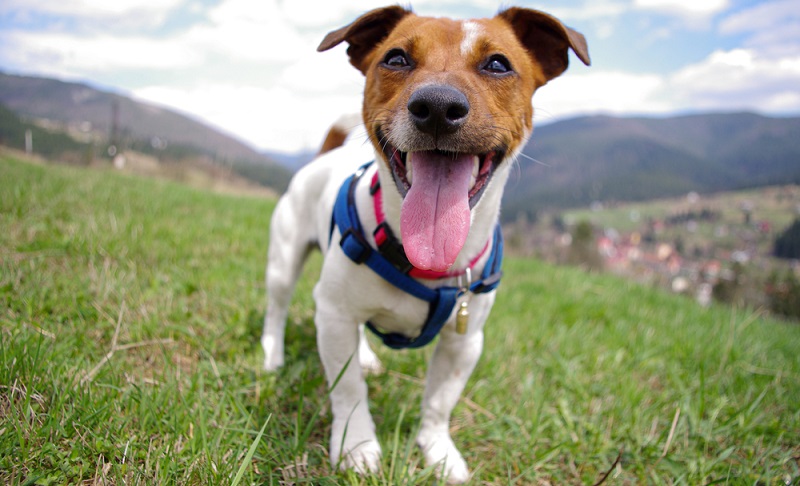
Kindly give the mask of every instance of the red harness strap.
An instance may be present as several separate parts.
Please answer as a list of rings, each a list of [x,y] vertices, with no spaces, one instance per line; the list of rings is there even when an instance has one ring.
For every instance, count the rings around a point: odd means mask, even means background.
[[[381,188],[377,170],[372,177],[370,192],[373,198],[374,211],[377,223],[376,229],[373,233],[379,252],[398,268],[413,278],[426,279],[431,280],[458,277],[466,274],[466,269],[441,272],[416,268],[408,262],[401,245],[386,223],[382,205]],[[488,240],[483,249],[474,259],[469,262],[468,268],[472,269],[489,248]]]

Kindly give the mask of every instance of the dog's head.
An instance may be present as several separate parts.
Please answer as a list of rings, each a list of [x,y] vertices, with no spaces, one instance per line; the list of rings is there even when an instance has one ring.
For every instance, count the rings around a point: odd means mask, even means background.
[[[521,149],[532,131],[533,110],[531,100],[535,91],[567,68],[570,47],[587,66],[589,59],[585,38],[546,13],[522,8],[510,8],[489,19],[462,21],[417,16],[402,7],[395,6],[370,11],[351,24],[328,34],[317,50],[323,51],[347,41],[350,62],[366,76],[363,117],[370,138],[403,200],[400,218],[401,235],[408,258],[417,268],[445,270],[453,264],[467,238],[470,227],[470,210],[479,203],[497,169]]]

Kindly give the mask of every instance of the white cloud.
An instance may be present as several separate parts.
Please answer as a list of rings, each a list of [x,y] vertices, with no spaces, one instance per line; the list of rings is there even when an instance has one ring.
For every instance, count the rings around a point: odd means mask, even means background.
[[[278,81],[279,85],[303,93],[335,93],[343,91],[349,91],[353,93],[361,93],[364,83],[364,76],[350,64],[343,48],[321,53],[314,52],[303,56],[294,63],[284,69]],[[320,82],[321,78],[325,81]]]
[[[772,57],[780,57],[800,54],[800,3],[795,0],[780,0],[754,6],[728,16],[721,21],[719,27],[720,33],[724,35],[742,35],[747,36],[743,46],[759,50],[761,55]]]
[[[583,5],[575,6],[568,6],[556,5],[547,8],[547,12],[555,16],[563,21],[572,20],[579,20],[583,21],[613,18],[619,17],[630,9],[629,4],[616,0],[599,0],[597,1],[587,2]]]
[[[282,2],[283,14],[286,20],[299,27],[308,28],[318,28],[322,30],[326,28],[337,28],[348,24],[367,11],[392,3],[379,0],[350,0],[346,2],[335,1],[313,2],[298,0]]]
[[[92,17],[127,14],[133,12],[143,12],[158,13],[171,9],[184,2],[184,0],[116,0],[112,1],[104,0],[5,0],[0,11],[14,11],[18,10],[33,11],[41,13],[57,14],[72,17]]]
[[[589,113],[660,113],[669,111],[672,107],[657,95],[664,89],[665,81],[662,76],[651,74],[637,74],[622,72],[598,71],[592,73],[582,74],[568,74],[555,80],[538,91],[533,98],[536,120],[542,121]]]
[[[136,90],[133,94],[138,98],[191,113],[226,131],[250,142],[260,149],[266,148],[289,151],[305,148],[317,148],[330,125],[341,115],[360,111],[360,97],[358,93],[305,95],[284,87],[246,87],[231,85],[201,85],[191,89],[161,87],[157,86]]]
[[[541,89],[534,97],[537,121],[542,121],[589,113],[630,114],[664,114],[680,111],[721,111],[742,110],[790,114],[800,112],[800,54],[776,59],[759,55],[757,51],[746,49],[736,49],[728,51],[715,51],[702,61],[684,67],[668,75],[616,72],[569,73]]]
[[[172,10],[180,6],[187,0],[24,0],[5,0],[0,6],[0,12],[14,15],[18,18],[25,19],[37,18],[43,15],[53,16],[63,19],[71,19],[99,27],[109,28],[109,26],[119,27],[144,26],[151,27],[161,25]]]
[[[356,18],[364,8],[346,3],[333,1],[323,2],[262,0],[258,2],[247,0],[225,0],[207,12],[207,21],[192,27],[184,36],[186,41],[206,51],[222,53],[227,59],[246,61],[271,62],[281,63],[266,68],[281,70],[298,60],[316,53],[316,47],[329,29],[343,25]],[[375,0],[362,1],[356,3],[376,3]],[[331,22],[336,22],[333,27],[329,26]]]
[[[746,49],[736,49],[729,51],[716,51],[700,63],[687,66],[672,75],[670,79],[670,87],[679,103],[699,109],[744,109],[786,113],[800,111],[800,55],[775,60],[761,56],[755,51]]]
[[[142,30],[129,33],[101,27],[104,10],[78,8],[95,2],[118,6],[105,13],[128,14],[141,8],[155,8],[158,2],[146,0],[124,0],[119,4],[97,0],[68,0],[77,9],[68,15],[94,15],[95,28],[78,31],[50,30],[19,30],[0,33],[0,52],[7,65],[23,67],[24,71],[75,77],[83,77],[122,70],[181,70],[192,66],[214,71],[210,58],[216,54],[227,67],[240,63],[230,75],[235,76],[238,69],[274,71],[283,69],[283,64],[270,65],[271,62],[280,63],[293,62],[303,55],[314,52],[315,45],[308,38],[301,35],[281,14],[274,1],[257,2],[229,1],[208,12],[208,20],[184,31],[157,38]],[[59,14],[59,0],[39,0],[31,6],[50,13]],[[164,6],[169,6],[183,0],[169,0]]]
[[[106,34],[87,37],[58,33],[17,32],[6,33],[4,37],[4,45],[0,50],[4,58],[11,64],[23,66],[27,69],[47,73],[55,73],[76,76],[122,69],[173,69],[196,65],[203,60],[199,52],[179,43],[172,43],[144,37],[120,37]]]
[[[724,11],[728,5],[728,0],[634,0],[634,7],[642,9],[651,10],[688,17],[707,17]]]
[[[254,20],[242,19],[237,19],[210,25],[196,26],[179,39],[199,50],[207,52],[216,52],[225,56],[228,61],[291,61],[304,52],[313,50],[310,42],[279,17],[274,17],[261,23]]]
[[[630,9],[630,5],[619,0],[597,0],[574,6],[557,5],[547,7],[546,11],[568,25],[579,21],[582,25],[582,32],[588,37],[594,40],[606,40],[611,38],[617,33],[620,26],[619,18]]]
[[[772,29],[777,25],[781,25],[787,22],[787,20],[796,21],[800,20],[800,3],[795,0],[780,0],[776,1],[763,3],[730,15],[724,19],[720,24],[720,30],[723,34],[754,33],[766,30]]]

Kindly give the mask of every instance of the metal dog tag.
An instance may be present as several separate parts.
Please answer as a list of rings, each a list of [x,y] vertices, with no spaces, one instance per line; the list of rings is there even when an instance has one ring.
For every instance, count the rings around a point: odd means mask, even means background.
[[[456,332],[461,335],[466,334],[468,325],[469,317],[468,302],[465,300],[461,302],[461,303],[457,312],[456,319]]]
[[[471,278],[471,268],[468,267],[465,269],[464,280],[459,275],[459,284],[461,287],[461,292],[465,299],[460,304],[456,316],[456,332],[461,335],[466,334],[468,326],[469,316],[468,304],[469,296],[469,291],[472,279]]]

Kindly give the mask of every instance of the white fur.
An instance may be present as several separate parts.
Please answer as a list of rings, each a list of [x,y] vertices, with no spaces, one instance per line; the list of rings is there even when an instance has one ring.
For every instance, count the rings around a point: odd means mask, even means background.
[[[362,472],[374,472],[380,468],[381,449],[367,405],[367,389],[361,370],[378,371],[382,366],[369,347],[359,324],[368,320],[386,330],[416,336],[428,314],[428,304],[393,287],[367,267],[353,263],[339,248],[339,232],[335,229],[330,247],[327,240],[334,201],[341,183],[362,164],[377,157],[370,145],[357,141],[323,155],[297,173],[273,213],[267,270],[268,308],[261,341],[265,352],[265,369],[273,371],[284,364],[284,329],[291,295],[309,248],[317,244],[325,256],[320,278],[314,290],[318,347],[329,385],[342,375],[331,395],[333,418],[330,457],[332,464]],[[495,298],[492,293],[469,295],[470,321],[466,335],[456,334],[454,327],[454,312],[443,329],[430,364],[422,406],[422,424],[417,440],[429,465],[436,465],[450,483],[461,483],[469,480],[469,470],[449,435],[449,417],[481,353],[483,342],[483,326]],[[471,231],[454,266],[462,268],[481,251],[492,234],[510,163],[504,163],[496,172],[483,196],[472,212]],[[385,165],[373,164],[356,191],[356,203],[368,240],[374,245],[371,236],[376,224],[367,182],[377,166],[381,176],[387,222],[394,228],[399,228],[399,208],[402,200]],[[422,281],[430,286],[457,285],[455,279],[448,281]],[[478,263],[472,274],[480,274],[488,253]]]
[[[472,51],[482,30],[481,26],[477,23],[473,21],[464,21],[462,24],[462,30],[464,34],[460,46],[461,56],[468,56]]]

